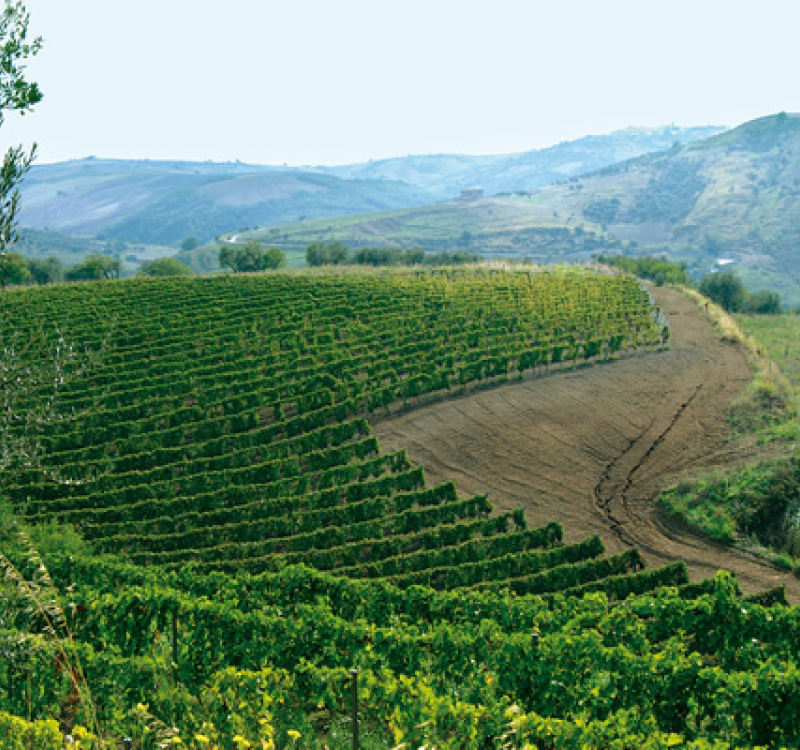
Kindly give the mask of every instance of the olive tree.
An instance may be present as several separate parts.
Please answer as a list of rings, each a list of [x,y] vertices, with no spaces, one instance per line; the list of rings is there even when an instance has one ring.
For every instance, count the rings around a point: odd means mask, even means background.
[[[241,247],[227,245],[221,248],[219,254],[219,263],[222,268],[230,268],[235,272],[250,272],[282,268],[286,266],[286,260],[285,255],[280,249],[272,247],[265,250],[261,242],[255,240],[251,240]]]
[[[24,114],[43,98],[37,83],[26,81],[24,61],[38,52],[41,46],[41,38],[27,41],[29,16],[22,2],[6,2],[0,18],[0,128],[3,124],[6,111],[15,111]],[[35,143],[28,151],[22,146],[10,147],[4,156],[0,171],[0,255],[5,254],[8,247],[16,241],[16,220],[20,198],[17,186],[29,168],[35,156],[36,148]]]
[[[176,259],[171,257],[163,257],[142,264],[140,275],[154,277],[166,277],[189,276],[195,275],[193,269]]]
[[[748,294],[747,290],[743,282],[732,271],[726,271],[708,274],[701,279],[699,286],[699,291],[721,306],[726,312],[740,312],[744,307]]]

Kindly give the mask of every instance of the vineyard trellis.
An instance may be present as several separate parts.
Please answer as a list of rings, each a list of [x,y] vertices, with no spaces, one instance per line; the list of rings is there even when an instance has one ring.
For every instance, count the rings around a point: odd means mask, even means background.
[[[683,562],[647,571],[637,550],[607,556],[597,536],[567,545],[558,522],[529,529],[521,509],[496,515],[487,496],[461,497],[449,482],[431,486],[403,451],[384,453],[370,430],[370,418],[465,389],[668,345],[669,330],[642,288],[628,277],[578,271],[532,272],[462,270],[413,273],[254,276],[150,280],[8,292],[0,297],[0,316],[27,341],[30,366],[48,361],[55,321],[63,321],[93,359],[91,373],[67,381],[53,404],[59,415],[39,431],[41,465],[17,468],[2,475],[2,492],[27,522],[73,524],[95,548],[93,555],[54,555],[47,561],[102,725],[119,737],[136,728],[138,744],[163,742],[173,726],[188,746],[341,747],[351,739],[353,669],[357,669],[360,738],[377,746],[498,747],[641,747],[752,745],[791,746],[800,743],[799,610],[782,606],[780,590],[746,600],[728,575],[691,585]],[[58,718],[65,727],[88,720],[72,691],[68,668],[36,618],[0,589],[0,644],[7,669],[0,677],[0,736],[37,736],[41,748],[59,747],[64,735],[46,719]],[[46,390],[32,387],[24,399],[33,408]],[[104,556],[97,552],[125,553],[128,562]]]

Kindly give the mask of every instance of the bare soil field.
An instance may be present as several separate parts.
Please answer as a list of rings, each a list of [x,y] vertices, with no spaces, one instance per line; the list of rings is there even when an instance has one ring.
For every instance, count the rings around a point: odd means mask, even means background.
[[[530,526],[553,520],[563,523],[566,541],[577,541],[597,532],[611,553],[638,546],[650,568],[685,559],[694,581],[711,576],[719,569],[734,570],[745,593],[754,593],[777,584],[785,584],[790,601],[800,602],[800,580],[744,552],[717,545],[666,522],[654,506],[657,493],[685,476],[716,466],[730,466],[753,456],[749,443],[733,441],[725,411],[752,376],[744,355],[736,345],[724,343],[700,309],[682,293],[664,288],[652,292],[672,323],[671,349],[562,372],[471,393],[377,420],[372,426],[384,450],[406,449],[410,458],[424,466],[429,482],[453,481],[462,495],[487,493],[497,511],[523,506]]]

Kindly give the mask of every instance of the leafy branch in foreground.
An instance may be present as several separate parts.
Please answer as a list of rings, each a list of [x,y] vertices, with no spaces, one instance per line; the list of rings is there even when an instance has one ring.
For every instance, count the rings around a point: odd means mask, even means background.
[[[24,114],[43,98],[37,83],[26,81],[24,61],[38,52],[41,47],[41,37],[27,42],[29,16],[22,3],[7,2],[0,18],[0,128],[4,122],[4,112],[8,110]],[[17,240],[15,225],[20,198],[17,186],[35,158],[36,144],[27,153],[22,146],[8,148],[0,168],[0,256],[4,255],[7,248]]]
[[[56,645],[59,662],[68,676],[78,702],[94,729],[98,728],[97,716],[90,690],[66,616],[60,604],[56,587],[40,555],[24,527],[15,518],[4,515],[5,528],[0,529],[0,544],[10,554],[21,557],[16,564],[4,551],[0,551],[0,568],[4,578],[0,596],[3,601],[3,611],[7,619],[16,618],[27,620],[25,630],[41,632]],[[2,622],[3,627],[8,627],[9,622]]]

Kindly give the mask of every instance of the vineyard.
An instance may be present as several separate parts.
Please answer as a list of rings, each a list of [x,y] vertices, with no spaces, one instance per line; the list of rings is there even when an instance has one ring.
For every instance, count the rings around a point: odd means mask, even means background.
[[[56,398],[49,381],[26,395],[32,406],[49,397],[57,414],[36,435],[39,458],[6,474],[3,494],[32,524],[53,520],[72,525],[101,552],[122,551],[139,564],[173,566],[193,561],[206,568],[257,572],[304,560],[323,570],[356,568],[359,575],[394,577],[427,570],[446,585],[447,573],[437,569],[514,555],[516,577],[542,569],[538,549],[560,541],[555,531],[528,533],[522,512],[490,518],[491,506],[486,497],[458,498],[452,485],[426,487],[423,468],[411,465],[402,451],[384,455],[370,432],[369,415],[422,399],[575,362],[612,356],[629,348],[661,345],[668,329],[657,324],[647,296],[631,279],[575,273],[556,274],[446,272],[415,275],[281,276],[100,286],[99,290],[71,287],[6,297],[14,339],[26,343],[25,367],[46,367],[54,348],[53,331],[89,352],[66,363]],[[471,583],[507,578],[510,561],[463,574]]]
[[[466,392],[668,346],[669,326],[632,278],[584,271],[518,272],[469,269],[379,274],[292,274],[149,280],[6,292],[0,299],[4,362],[2,498],[31,528],[76,528],[93,554],[50,553],[44,564],[11,524],[3,528],[6,578],[0,620],[5,669],[0,671],[0,739],[3,747],[62,747],[68,730],[83,748],[132,739],[131,747],[351,747],[355,709],[363,747],[668,747],[692,740],[697,748],[800,743],[800,691],[796,673],[799,615],[774,590],[746,600],[728,575],[691,585],[683,563],[647,570],[635,549],[607,556],[599,536],[566,545],[558,521],[528,529],[523,509],[497,514],[486,496],[460,497],[452,483],[431,485],[403,451],[382,452],[369,424],[374,418]]]

